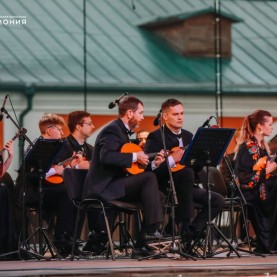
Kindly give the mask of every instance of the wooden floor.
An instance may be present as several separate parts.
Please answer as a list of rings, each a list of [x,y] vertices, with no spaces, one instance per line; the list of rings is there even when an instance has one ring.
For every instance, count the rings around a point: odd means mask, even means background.
[[[132,276],[136,277],[143,276],[215,276],[277,276],[277,255],[272,255],[263,257],[247,254],[249,253],[241,253],[242,257],[240,258],[232,254],[230,258],[223,254],[217,257],[202,259],[198,259],[194,261],[190,259],[181,258],[177,255],[170,254],[158,259],[144,260],[140,261],[127,258],[119,258],[115,261],[104,259],[95,258],[88,260],[56,260],[46,261],[38,260],[0,261],[0,276],[91,276]]]

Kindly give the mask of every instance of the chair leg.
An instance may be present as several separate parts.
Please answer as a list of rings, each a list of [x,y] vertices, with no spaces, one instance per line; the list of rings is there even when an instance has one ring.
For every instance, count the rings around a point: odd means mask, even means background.
[[[83,207],[78,207],[77,216],[75,223],[74,231],[73,242],[71,253],[70,260],[73,260],[74,259],[74,255],[76,246],[77,235],[78,229],[78,223],[79,223],[81,208]]]
[[[116,259],[115,256],[113,244],[110,228],[109,222],[107,217],[104,205],[101,202],[102,210],[103,214],[106,227],[108,238],[108,245],[107,258],[108,260],[109,254],[109,249],[110,251],[112,256],[112,260],[115,260]]]
[[[250,252],[251,250],[251,246],[249,234],[247,219],[248,219],[247,211],[247,207],[244,206],[243,203],[240,202],[241,209],[243,218],[243,224],[245,227],[246,237],[249,250]]]

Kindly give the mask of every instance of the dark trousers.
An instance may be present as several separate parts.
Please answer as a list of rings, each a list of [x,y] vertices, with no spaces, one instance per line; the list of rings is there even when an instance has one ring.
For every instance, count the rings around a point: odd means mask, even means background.
[[[69,199],[67,191],[63,183],[59,185],[46,185],[43,189],[43,212],[56,212],[56,223],[54,229],[54,234],[56,239],[61,239],[62,236],[73,237],[74,228],[76,216],[76,208],[74,207],[73,202]]]
[[[117,186],[124,186],[125,190],[125,196],[117,200],[129,202],[138,202],[142,203],[143,210],[144,214],[143,222],[144,226],[155,225],[159,224],[163,222],[163,215],[160,194],[156,177],[152,172],[144,172],[137,175],[132,176],[128,176],[116,179],[110,184],[112,187]],[[105,189],[109,191],[109,186]],[[102,194],[105,195],[105,192]]]
[[[277,200],[277,180],[276,178],[272,184],[268,184],[268,196],[265,201],[261,201],[259,194],[259,190],[258,186],[252,189],[248,190],[242,190],[249,207],[248,208],[248,214],[253,227],[256,234],[257,246],[257,250],[261,252],[266,253],[272,250],[277,250],[276,239],[277,235],[276,232],[277,216],[276,218],[277,206],[276,204]]]
[[[198,230],[202,229],[208,221],[208,195],[207,190],[195,186],[195,177],[193,169],[189,168],[185,168],[181,170],[173,173],[173,178],[177,196],[178,201],[178,205],[176,208],[176,223],[178,224],[182,223],[183,231],[189,225],[192,219],[193,219],[192,225]],[[223,196],[215,192],[211,192],[211,219],[214,219],[222,209],[225,201]],[[169,188],[169,184],[164,182],[169,178],[165,176],[161,177],[160,175],[159,180],[160,189],[166,194],[166,192]],[[194,219],[194,209],[195,203],[200,204],[203,208]]]
[[[193,213],[193,201],[192,194],[194,183],[194,171],[190,168],[185,168],[173,173],[172,174],[178,202],[178,206],[175,208],[176,220],[177,224],[186,222],[188,224],[190,223],[191,217]],[[158,179],[160,190],[165,194],[168,201],[172,204],[172,192],[171,185],[169,181],[168,182],[169,178],[168,174],[163,175],[158,175]]]
[[[209,206],[208,195],[208,191],[205,189],[200,188],[194,185],[193,190],[193,199],[194,203],[200,204],[202,207],[201,211],[200,211],[194,219],[192,223],[196,230],[200,231],[205,225],[208,221],[209,219],[208,204]],[[221,211],[224,205],[225,200],[223,196],[215,192],[211,191],[211,220],[213,220]]]

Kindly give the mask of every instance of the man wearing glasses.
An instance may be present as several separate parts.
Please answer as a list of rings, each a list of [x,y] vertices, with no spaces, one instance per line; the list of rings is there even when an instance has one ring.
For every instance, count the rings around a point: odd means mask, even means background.
[[[72,244],[72,240],[76,215],[76,209],[71,200],[69,199],[67,191],[63,182],[62,176],[65,165],[60,165],[58,164],[73,155],[64,147],[58,154],[54,163],[50,169],[46,174],[45,179],[43,182],[43,190],[42,194],[43,214],[44,219],[49,219],[49,217],[54,211],[56,218],[54,228],[54,243],[61,255],[65,257],[70,254]],[[64,119],[56,114],[48,113],[42,116],[39,122],[39,127],[41,135],[39,138],[46,139],[61,139],[64,137],[63,128],[65,125]],[[39,179],[35,177],[28,177],[26,180],[26,204],[32,206],[38,203],[39,199]],[[22,175],[20,171],[16,183],[16,195],[18,199],[21,199],[22,191]],[[76,155],[70,162],[68,166],[75,167],[80,161],[80,157]],[[23,204],[19,200],[18,205]],[[56,180],[61,180],[61,182],[56,182]]]
[[[67,122],[70,133],[71,134],[67,137],[71,150],[77,153],[81,153],[83,158],[75,167],[81,169],[88,169],[92,155],[93,147],[85,141],[92,135],[92,133],[95,128],[92,122],[91,118],[91,114],[85,111],[74,111],[69,113]]]

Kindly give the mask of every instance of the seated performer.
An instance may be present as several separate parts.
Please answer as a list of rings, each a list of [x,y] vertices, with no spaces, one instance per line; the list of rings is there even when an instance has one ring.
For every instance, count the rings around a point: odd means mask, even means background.
[[[13,153],[14,155],[13,148],[13,141],[11,140],[7,142],[3,148],[2,151],[6,151],[5,150],[8,152],[8,156],[4,162],[3,161],[3,155],[4,154],[0,155],[0,178],[3,177],[3,176],[8,169],[10,165],[13,158]]]
[[[85,183],[84,194],[84,198],[97,197],[105,201],[110,200],[120,200],[128,202],[136,201],[142,203],[144,214],[143,225],[138,237],[132,256],[134,258],[141,256],[147,256],[152,254],[151,249],[146,243],[145,237],[147,233],[155,233],[163,221],[163,216],[159,189],[155,175],[149,171],[134,175],[130,175],[126,173],[125,169],[131,167],[134,161],[144,166],[148,166],[149,158],[143,151],[132,153],[121,153],[122,146],[130,141],[128,135],[132,129],[138,127],[144,118],[143,113],[144,109],[143,104],[138,98],[132,96],[128,96],[121,101],[118,106],[119,118],[113,121],[102,130],[97,137],[94,148],[93,155],[90,167]],[[159,153],[154,160],[153,164],[156,168],[164,159],[162,153]]]
[[[149,131],[143,130],[142,130],[138,132],[137,131],[136,138],[138,142],[138,144],[143,150],[148,136],[149,135]]]
[[[208,220],[208,200],[207,191],[195,185],[194,169],[182,166],[179,163],[184,153],[183,148],[189,144],[193,136],[189,131],[182,129],[184,118],[184,109],[182,103],[176,99],[169,99],[162,103],[161,110],[162,112],[161,119],[164,124],[165,143],[166,147],[169,152],[168,160],[171,168],[177,196],[178,202],[178,206],[176,209],[176,222],[179,226],[180,233],[184,239],[187,237],[194,236],[203,228]],[[145,152],[148,153],[159,151],[163,148],[163,145],[161,133],[161,127],[149,134],[145,147]],[[161,191],[168,195],[169,183],[169,174],[167,164],[165,161],[154,171],[157,177],[159,185]],[[215,192],[211,192],[211,219],[214,219],[222,209],[225,201],[221,195]],[[199,203],[204,207],[199,214],[191,221],[194,216],[194,203]]]
[[[89,169],[90,161],[92,157],[93,146],[87,143],[87,139],[91,136],[93,131],[95,127],[92,122],[90,113],[83,111],[75,111],[68,114],[68,118],[67,123],[70,133],[67,137],[68,144],[72,152],[71,154],[80,152],[81,156],[83,157],[80,162],[76,166],[76,168],[83,169]]]
[[[55,212],[56,218],[54,228],[54,243],[61,255],[66,256],[70,254],[75,221],[76,215],[76,210],[71,200],[69,199],[67,191],[64,185],[62,175],[65,165],[66,164],[59,165],[57,164],[64,161],[71,157],[71,153],[67,151],[65,146],[59,153],[54,164],[46,174],[46,178],[43,182],[42,205],[44,217],[48,214]],[[55,114],[44,114],[39,121],[39,128],[42,135],[38,138],[49,139],[61,139],[63,136],[63,129],[65,123],[63,118]],[[39,198],[38,191],[39,182],[38,178],[27,176],[26,183],[26,203],[31,205],[37,203]],[[22,190],[22,173],[20,172],[16,182],[16,186],[18,191],[17,195],[20,197]],[[81,161],[80,155],[74,155],[67,166],[74,167]]]
[[[71,150],[71,154],[81,151],[83,158],[81,162],[76,165],[75,169],[89,169],[91,158],[92,160],[93,146],[87,143],[87,139],[91,136],[93,131],[95,127],[92,122],[91,114],[85,111],[74,111],[69,113],[67,122],[70,133],[67,137],[68,145]],[[106,249],[107,237],[105,230],[105,226],[104,222],[103,217],[98,211],[88,211],[88,222],[89,234],[88,239],[86,243],[83,248],[84,251],[89,251],[96,255],[102,253]],[[82,227],[80,223],[80,228]]]
[[[11,177],[7,171],[10,165],[13,158],[14,153],[13,148],[13,140],[9,140],[5,145],[2,150],[2,154],[0,156],[0,254],[6,253],[15,250],[17,246],[18,232],[15,220],[15,216],[14,203],[15,203],[14,196],[14,183]],[[7,158],[5,159],[2,157],[6,154],[5,151],[7,152]]]
[[[239,180],[241,190],[248,204],[250,205],[248,213],[256,234],[256,240],[257,242],[255,252],[267,254],[277,250],[277,207],[276,203],[277,199],[277,182],[276,171],[277,165],[275,156],[271,157],[269,147],[264,138],[271,135],[273,128],[273,120],[272,116],[268,111],[262,110],[257,110],[245,117],[241,130],[241,134],[235,152],[235,173]]]

